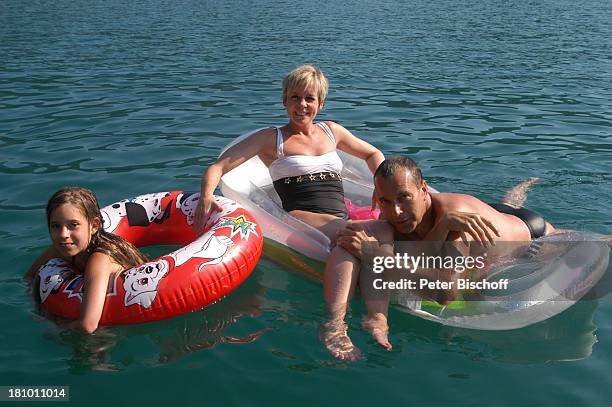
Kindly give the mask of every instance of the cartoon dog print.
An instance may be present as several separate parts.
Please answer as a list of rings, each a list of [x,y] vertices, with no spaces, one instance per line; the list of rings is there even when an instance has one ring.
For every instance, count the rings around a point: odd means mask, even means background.
[[[103,227],[106,232],[112,233],[116,229],[120,222],[122,218],[126,216],[125,204],[130,201],[128,199],[124,199],[111,205],[104,208],[101,211],[103,219]]]
[[[169,271],[169,263],[165,260],[161,259],[155,262],[150,262],[135,268],[133,268],[124,272],[124,279],[123,286],[125,291],[124,306],[138,304],[146,308],[150,307],[156,297],[159,284],[161,280]]]
[[[212,214],[206,223],[205,228],[206,229],[218,222],[221,218],[226,216],[234,212],[238,207],[237,203],[229,199],[224,197],[216,196],[215,198],[218,205],[222,207],[222,211],[215,212]]]
[[[115,231],[123,217],[127,216],[129,225],[132,226],[147,226],[154,222],[160,223],[169,217],[170,205],[164,211],[161,206],[163,198],[170,195],[169,191],[153,194],[143,195],[130,199],[126,199],[122,200],[102,209],[101,211],[103,219],[103,227],[106,231],[111,233]]]
[[[199,239],[183,248],[176,251],[171,254],[175,261],[175,266],[177,267],[187,262],[189,259],[194,258],[210,259],[199,266],[199,271],[201,271],[204,266],[218,264],[222,261],[224,256],[228,250],[228,248],[234,245],[233,241],[229,237],[223,236],[215,236],[214,231],[210,231],[202,235]]]
[[[200,193],[188,192],[177,195],[176,208],[180,208],[182,212],[186,217],[188,225],[194,225],[194,219],[195,211],[197,207],[200,197]]]
[[[130,226],[147,226],[153,222],[162,223],[169,215],[171,205],[167,206],[166,211],[162,210],[162,199],[170,195],[169,191],[139,196],[125,203],[128,220]]]
[[[41,303],[45,301],[51,293],[55,293],[59,287],[73,271],[63,259],[55,258],[50,260],[40,268],[39,273],[40,280],[39,293]]]
[[[188,225],[193,225],[194,223],[195,212],[200,198],[200,193],[196,192],[185,192],[177,196],[176,208],[180,208],[183,214],[186,216]],[[219,196],[215,196],[215,200],[223,209],[222,211],[213,213],[205,225],[205,229],[216,223],[221,218],[230,214],[236,210],[238,206],[235,202],[227,198]]]

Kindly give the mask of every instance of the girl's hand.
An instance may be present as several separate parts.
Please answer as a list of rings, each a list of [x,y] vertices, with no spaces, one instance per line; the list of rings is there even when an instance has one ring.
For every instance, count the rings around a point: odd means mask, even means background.
[[[194,229],[197,235],[201,235],[206,224],[210,216],[213,212],[222,210],[212,195],[208,197],[200,198],[195,212],[194,221]]]

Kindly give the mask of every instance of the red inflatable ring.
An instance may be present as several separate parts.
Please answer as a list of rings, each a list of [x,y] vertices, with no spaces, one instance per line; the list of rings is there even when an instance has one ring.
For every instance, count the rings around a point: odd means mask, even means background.
[[[215,197],[223,211],[213,213],[205,226],[205,233],[197,239],[193,227],[193,217],[200,194],[180,191],[149,194],[123,200],[102,209],[105,230],[121,236],[138,247],[152,245],[179,244],[184,246],[171,253],[111,277],[100,324],[107,325],[140,323],[167,318],[200,309],[223,298],[244,282],[256,265],[263,249],[263,233],[253,217],[234,201],[223,197]],[[52,259],[39,269],[38,291],[42,310],[67,319],[77,319],[80,314],[84,278],[61,259]]]

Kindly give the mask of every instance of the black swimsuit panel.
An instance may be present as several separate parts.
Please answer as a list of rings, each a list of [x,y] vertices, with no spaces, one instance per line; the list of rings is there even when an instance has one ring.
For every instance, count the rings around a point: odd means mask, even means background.
[[[273,182],[274,187],[282,202],[283,209],[288,212],[295,210],[302,210],[317,213],[321,213],[330,214],[344,219],[348,219],[346,207],[344,201],[344,193],[342,181],[339,174],[325,171],[324,172],[293,177],[282,178]]]

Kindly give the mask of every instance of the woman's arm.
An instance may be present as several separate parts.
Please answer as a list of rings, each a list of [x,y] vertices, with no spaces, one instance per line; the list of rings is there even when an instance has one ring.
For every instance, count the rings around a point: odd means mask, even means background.
[[[355,136],[341,125],[333,122],[326,122],[330,127],[336,140],[337,148],[359,158],[363,159],[367,164],[371,172],[374,173],[378,167],[384,160],[384,156],[381,151],[367,142]]]
[[[96,252],[89,257],[86,267],[83,300],[81,306],[80,318],[72,324],[72,327],[90,334],[94,332],[97,328],[102,314],[106,297],[109,281],[111,274],[121,271],[122,267],[113,261],[107,254]]]
[[[204,226],[211,211],[219,209],[213,197],[214,190],[216,189],[223,175],[253,157],[269,150],[273,144],[275,147],[274,131],[271,129],[263,129],[232,147],[222,154],[203,174],[201,184],[201,194],[195,214],[194,225],[196,232],[200,233]]]

